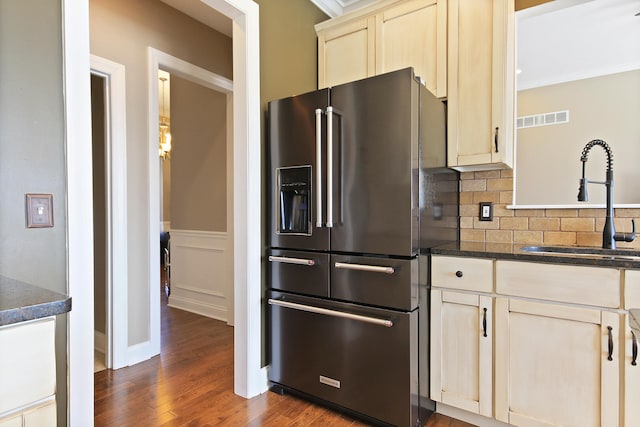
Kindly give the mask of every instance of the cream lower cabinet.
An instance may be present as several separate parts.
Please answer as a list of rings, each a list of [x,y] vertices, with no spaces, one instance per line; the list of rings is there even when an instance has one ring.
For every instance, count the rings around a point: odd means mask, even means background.
[[[514,0],[448,0],[448,79],[448,167],[462,171],[508,168],[513,167],[515,93]]]
[[[629,325],[629,315],[627,313],[625,317],[624,343],[625,349],[623,361],[624,389],[624,402],[623,421],[622,425],[626,427],[631,427],[640,426],[640,359],[639,355],[640,351],[640,336],[633,333]],[[625,273],[625,283],[624,302],[626,310],[640,308],[640,270],[627,270]]]
[[[431,398],[436,401],[488,417],[492,417],[492,364],[493,334],[492,330],[493,306],[493,298],[483,295],[442,290],[432,290],[431,354]]]
[[[447,85],[447,60],[446,56],[447,42],[447,0],[384,0],[316,25],[316,30],[318,37],[318,88],[324,88],[412,66],[416,74],[424,80],[427,88],[438,97],[446,97]]]
[[[56,382],[55,355],[55,318],[50,317],[42,319],[18,323],[6,326],[0,327],[0,427],[56,427],[56,402],[55,398]]]
[[[432,256],[431,326],[431,368],[430,391],[431,398],[435,401],[474,413],[489,417],[493,415],[493,299],[490,295],[493,291],[493,260],[442,256]]]
[[[495,310],[496,368],[495,387],[496,391],[495,412],[498,420],[519,426],[618,426],[619,403],[620,314],[597,309],[497,297]]]

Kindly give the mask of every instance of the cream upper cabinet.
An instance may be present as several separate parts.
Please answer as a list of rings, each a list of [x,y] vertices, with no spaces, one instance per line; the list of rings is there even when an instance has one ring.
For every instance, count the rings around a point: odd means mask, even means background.
[[[319,88],[329,87],[371,76],[375,74],[375,33],[374,26],[376,20],[372,17],[364,17],[318,32],[318,74]]]
[[[515,87],[514,0],[448,0],[448,167],[463,171],[511,168],[513,164]]]
[[[495,405],[496,419],[516,426],[617,426],[619,422],[619,406],[620,314],[598,309],[498,297],[496,301],[495,316],[495,336],[496,342],[495,365]]]
[[[388,0],[377,2],[364,8],[316,25],[318,37],[318,88],[328,87],[412,66],[417,76],[423,79],[427,88],[438,97],[445,97],[447,88],[446,38],[447,34],[447,0]]]
[[[431,366],[430,395],[433,400],[490,418],[493,414],[493,298],[485,293],[493,292],[493,261],[488,259],[479,259],[439,256],[432,256],[431,338]]]

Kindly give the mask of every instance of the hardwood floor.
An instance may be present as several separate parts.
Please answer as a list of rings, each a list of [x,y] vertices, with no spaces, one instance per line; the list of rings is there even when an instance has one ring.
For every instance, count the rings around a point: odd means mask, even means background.
[[[95,426],[239,426],[313,426],[352,427],[369,425],[351,417],[311,403],[290,395],[280,395],[268,392],[248,400],[233,394],[233,329],[222,322],[166,306],[166,296],[163,291],[161,314],[161,355],[142,363],[115,371],[105,370],[95,374]],[[466,423],[436,414],[427,421],[426,427],[472,427]]]

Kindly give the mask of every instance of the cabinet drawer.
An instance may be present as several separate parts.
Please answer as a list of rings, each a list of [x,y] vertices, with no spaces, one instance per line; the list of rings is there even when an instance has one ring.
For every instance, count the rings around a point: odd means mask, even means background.
[[[640,270],[626,270],[625,273],[624,303],[624,309],[636,308],[640,308]]]
[[[0,383],[0,414],[5,412],[31,403],[55,394],[56,381],[55,372],[55,320],[50,317],[45,319],[31,322],[21,323],[0,328]]]
[[[484,292],[493,292],[493,260],[489,259],[469,258],[442,256],[432,256],[432,267],[431,269],[432,287],[448,288]]]
[[[500,294],[546,300],[611,308],[618,308],[620,304],[620,273],[618,269],[606,268],[522,262],[515,261],[496,261],[496,291]]]

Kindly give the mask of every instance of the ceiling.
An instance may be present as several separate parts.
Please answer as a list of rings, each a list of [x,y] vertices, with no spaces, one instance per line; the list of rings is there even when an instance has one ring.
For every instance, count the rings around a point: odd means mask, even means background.
[[[161,0],[162,2],[204,24],[230,37],[232,36],[232,24],[231,19],[209,7],[200,0]],[[376,0],[309,0],[330,17],[336,17],[353,10],[374,2]],[[296,2],[301,0],[292,0]]]
[[[517,12],[517,68],[521,71],[517,78],[518,90],[626,71],[640,68],[640,16],[635,16],[640,10],[640,0],[558,0]]]

